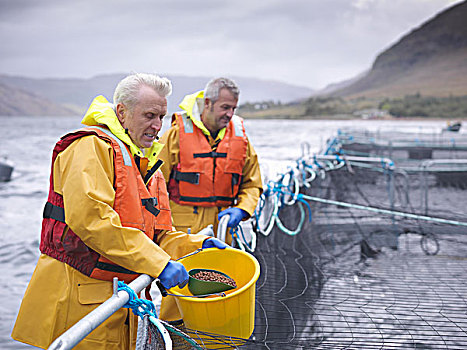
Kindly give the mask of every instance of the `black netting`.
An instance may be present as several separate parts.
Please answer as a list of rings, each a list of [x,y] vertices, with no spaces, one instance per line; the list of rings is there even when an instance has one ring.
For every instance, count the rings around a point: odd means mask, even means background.
[[[300,222],[300,201],[288,206],[287,194],[279,200],[278,219],[286,225],[286,230],[276,224],[267,236],[259,234],[255,255],[260,262],[262,270],[257,286],[256,325],[254,335],[257,343],[249,348],[293,349],[467,349],[467,285],[465,281],[467,274],[467,193],[465,184],[467,180],[467,152],[459,142],[455,145],[420,146],[421,141],[411,145],[407,140],[397,141],[394,134],[385,140],[372,134],[355,136],[349,142],[349,135],[341,135],[325,156],[304,156],[294,173],[301,185],[300,194],[312,209],[312,222],[306,220],[299,233],[291,232]],[[270,188],[277,188],[281,180],[286,192],[294,189],[282,176]],[[272,190],[266,197],[271,201],[281,195]],[[312,170],[307,173],[302,170],[307,167]]]
[[[326,152],[317,156],[304,154],[297,162],[297,167],[270,180],[258,206],[254,226],[257,232],[256,250],[252,253],[260,263],[261,273],[256,285],[255,330],[250,339],[243,340],[185,330],[198,343],[207,348],[282,349],[467,349],[467,147],[460,135],[439,137],[385,133],[354,132],[340,134],[328,144]]]

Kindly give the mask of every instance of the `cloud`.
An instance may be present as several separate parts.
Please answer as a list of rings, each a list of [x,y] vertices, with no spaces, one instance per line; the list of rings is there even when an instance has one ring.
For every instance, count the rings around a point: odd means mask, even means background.
[[[34,1],[20,0],[0,0],[0,39],[2,43],[0,59],[0,73],[39,77],[86,77],[106,73],[137,71],[154,71],[170,74],[203,75],[211,76],[221,74],[273,79],[305,85],[316,88],[354,76],[369,67],[376,56],[409,31],[456,1],[442,0],[288,0],[272,0],[268,1],[246,0],[223,2],[212,0],[199,2],[170,0],[141,0],[137,1],[117,0],[77,0],[73,1],[49,0]]]

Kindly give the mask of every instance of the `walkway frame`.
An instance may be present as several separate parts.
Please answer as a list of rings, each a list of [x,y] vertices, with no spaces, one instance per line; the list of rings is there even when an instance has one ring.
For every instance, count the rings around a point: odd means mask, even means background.
[[[118,279],[115,277],[113,281],[113,294],[110,298],[87,315],[79,321],[59,337],[49,346],[48,350],[66,350],[71,349],[75,346],[108,318],[129,301],[130,296],[126,291],[122,290],[118,291],[117,285]],[[128,286],[138,294],[155,279],[147,275],[143,274],[130,283]]]
[[[428,215],[429,207],[428,199],[429,191],[429,186],[427,178],[427,173],[437,171],[429,168],[438,165],[462,165],[467,166],[467,159],[438,159],[436,160],[427,160],[421,163],[419,167],[421,174],[421,183],[424,187],[424,191],[421,192],[422,197],[421,200],[425,215]],[[455,171],[459,169],[450,169],[448,170]],[[465,172],[465,168],[460,169]]]

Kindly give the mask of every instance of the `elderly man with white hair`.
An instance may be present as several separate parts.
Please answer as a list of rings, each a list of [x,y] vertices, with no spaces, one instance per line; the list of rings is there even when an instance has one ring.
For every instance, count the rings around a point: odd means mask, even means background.
[[[167,97],[171,92],[171,81],[153,74],[134,74],[123,79],[116,88],[112,105],[102,95],[95,98],[82,121],[86,127],[63,136],[53,150],[49,193],[43,216],[39,260],[23,299],[12,335],[16,340],[45,349],[60,335],[112,295],[112,278],[116,277],[128,283],[142,273],[159,278],[164,287],[184,286],[189,278],[186,269],[176,259],[201,247],[225,248],[225,244],[214,238],[191,235],[173,229],[168,196],[165,181],[159,168],[162,162],[157,158],[162,146],[157,141],[163,118],[167,112]],[[137,320],[129,309],[120,309],[76,346],[76,349],[131,349],[135,347]]]

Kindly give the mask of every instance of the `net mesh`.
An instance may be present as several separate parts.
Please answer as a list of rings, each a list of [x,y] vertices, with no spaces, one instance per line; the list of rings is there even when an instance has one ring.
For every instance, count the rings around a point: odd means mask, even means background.
[[[175,324],[158,320],[167,332],[171,339],[172,349],[177,350],[204,349],[235,349],[240,347],[247,341],[244,339],[205,332],[188,328],[182,323]],[[141,323],[138,333],[138,339],[136,349],[141,350],[156,350],[168,348],[159,328],[145,316]]]
[[[303,218],[300,207],[305,205],[298,200],[292,205],[284,205],[290,198],[284,196],[277,216],[286,230],[275,224],[268,235],[259,235],[255,254],[262,268],[257,287],[256,325],[254,335],[260,346],[255,348],[310,349],[467,349],[467,283],[467,256],[466,167],[467,152],[458,138],[447,147],[445,142],[423,146],[419,136],[410,144],[408,135],[392,134],[364,134],[342,134],[332,141],[325,158],[305,156],[293,175],[301,180],[299,192],[312,208],[312,221],[305,220],[299,233],[294,233]],[[270,195],[257,224],[267,233],[267,220],[274,206]],[[296,184],[284,181],[287,190],[294,193]],[[314,171],[316,176],[308,184],[305,180]],[[305,165],[313,169],[302,177]],[[325,199],[329,202],[317,202],[307,198]],[[408,214],[403,216],[386,214],[390,212]],[[336,203],[353,204],[347,207]]]
[[[467,149],[464,135],[429,135],[371,132],[351,130],[339,134],[327,144],[327,149],[318,156],[305,154],[297,162],[297,166],[271,181],[259,203],[253,226],[257,233],[255,256],[260,263],[261,273],[256,285],[255,328],[250,339],[235,339],[188,329],[183,329],[201,348],[292,349],[467,349]]]
[[[145,315],[139,322],[138,329],[138,337],[137,342],[136,349],[141,350],[165,350],[166,348],[164,340],[158,328],[149,321],[149,316]]]

